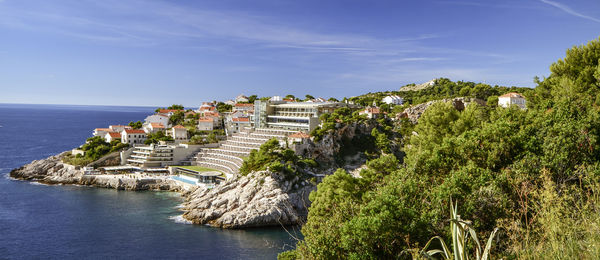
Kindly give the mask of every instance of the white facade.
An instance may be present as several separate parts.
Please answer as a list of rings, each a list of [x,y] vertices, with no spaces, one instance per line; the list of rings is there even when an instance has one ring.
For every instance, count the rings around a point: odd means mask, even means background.
[[[121,139],[121,134],[117,132],[108,132],[104,137],[106,142],[108,143],[112,142],[112,141],[117,139]]]
[[[393,96],[387,96],[384,98],[382,100],[383,103],[397,105],[402,105],[404,101],[403,98],[395,95],[391,95]]]
[[[177,142],[187,141],[188,139],[188,132],[186,128],[180,125],[178,125],[171,128],[171,130],[169,132],[172,138]]]
[[[212,118],[204,117],[205,118],[200,118],[198,121],[197,129],[200,130],[208,131],[213,130],[214,126],[214,122]]]
[[[166,127],[168,127],[169,123],[169,117],[164,115],[156,114],[146,117],[145,122],[146,124],[155,123],[161,124]]]
[[[516,105],[522,109],[526,109],[526,100],[521,94],[512,92],[513,93],[508,93],[503,95],[498,98],[498,106],[505,107],[509,107],[512,105]]]
[[[109,132],[111,132],[111,129],[109,128],[96,128],[93,133],[93,136],[98,136],[103,137]]]
[[[136,129],[132,130],[126,129],[121,132],[121,141],[122,143],[126,143],[132,145],[137,145],[144,144],[145,140],[147,139],[147,135],[146,134],[143,130]]]
[[[236,97],[235,102],[238,103],[245,103],[249,102],[249,100],[246,96],[242,95],[240,95]]]
[[[146,133],[156,133],[156,132],[165,130],[165,126],[163,124],[157,123],[147,123],[149,124],[145,124],[143,128]]]
[[[109,129],[111,129],[111,131],[120,133],[122,131],[126,129],[131,129],[133,128],[127,125],[111,125],[110,124]]]

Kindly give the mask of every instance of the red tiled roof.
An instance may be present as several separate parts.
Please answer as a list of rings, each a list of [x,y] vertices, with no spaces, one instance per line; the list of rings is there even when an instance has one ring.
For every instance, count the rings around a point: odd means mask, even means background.
[[[94,130],[99,131],[113,131],[109,128],[97,128]]]
[[[181,125],[177,125],[172,128],[179,129],[187,129],[183,126]]]
[[[213,122],[213,119],[211,118],[206,117],[202,117],[198,119],[198,122]]]
[[[283,101],[291,102],[295,102],[294,101],[293,99],[283,99]]]
[[[360,112],[368,113],[377,114],[381,113],[380,112],[380,108],[374,107],[369,107],[364,110]]]
[[[238,107],[248,107],[252,106],[253,108],[254,104],[248,103],[236,103],[235,106]]]
[[[232,121],[237,122],[248,122],[250,121],[249,118],[245,117],[240,117],[236,118],[232,118]]]
[[[109,132],[108,134],[113,138],[121,138],[121,134],[117,132]]]
[[[513,92],[512,92],[499,96],[500,97],[517,97],[524,98],[521,94]]]
[[[138,129],[125,129],[124,131],[128,134],[143,134],[141,133],[145,134],[146,133],[142,130]]]
[[[221,115],[217,112],[204,112],[204,116],[207,117],[218,117]]]
[[[127,128],[131,128],[131,126],[125,125],[110,125],[109,127],[115,128],[120,127]]]
[[[310,138],[310,135],[307,134],[303,132],[299,132],[292,134],[287,137],[291,138]]]
[[[184,110],[170,109],[161,109],[160,108],[159,113],[168,113],[173,112],[173,113],[178,111],[182,111]]]
[[[151,123],[149,124],[153,127],[151,128],[165,128],[165,126],[161,123]]]

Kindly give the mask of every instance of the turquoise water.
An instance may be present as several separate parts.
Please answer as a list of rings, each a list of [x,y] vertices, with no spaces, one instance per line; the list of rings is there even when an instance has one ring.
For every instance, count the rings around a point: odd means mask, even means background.
[[[92,129],[110,124],[123,124],[135,120],[142,120],[147,114],[153,112],[153,108],[33,105],[18,105],[0,104],[0,154],[0,258],[21,259],[59,258],[64,259],[97,258],[119,258],[138,259],[142,258],[181,259],[195,258],[202,259],[274,259],[279,252],[292,247],[294,241],[283,228],[271,228],[240,230],[224,230],[203,226],[186,224],[178,217],[182,213],[177,209],[182,200],[176,192],[134,192],[78,186],[50,186],[8,179],[7,174],[11,169],[36,159],[40,159],[73,148],[90,136]]]

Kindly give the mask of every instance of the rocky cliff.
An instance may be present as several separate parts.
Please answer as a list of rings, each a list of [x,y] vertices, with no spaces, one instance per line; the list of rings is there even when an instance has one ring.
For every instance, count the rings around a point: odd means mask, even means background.
[[[457,98],[437,100],[431,101],[424,103],[419,104],[406,108],[402,113],[398,113],[397,116],[398,119],[403,118],[407,118],[412,122],[410,123],[416,124],[421,116],[428,107],[437,102],[452,102],[453,105],[457,110],[462,111],[467,106],[474,103],[481,105],[486,105],[486,102],[480,99],[475,98],[461,97],[457,97]]]
[[[176,191],[181,189],[180,185],[176,182],[172,180],[164,178],[144,178],[130,177],[126,175],[119,176],[111,175],[84,175],[82,168],[63,163],[60,159],[66,154],[64,153],[43,159],[34,161],[10,172],[10,177],[23,180],[36,181],[47,184],[75,184],[86,185],[123,190],[167,190]]]
[[[307,181],[302,181],[297,179],[287,180],[281,175],[268,172],[257,172],[246,176],[240,176],[211,190],[197,190],[188,194],[184,207],[184,217],[196,224],[207,224],[215,227],[228,228],[240,228],[266,226],[291,225],[300,223],[306,216],[309,203],[308,194],[317,187]]]

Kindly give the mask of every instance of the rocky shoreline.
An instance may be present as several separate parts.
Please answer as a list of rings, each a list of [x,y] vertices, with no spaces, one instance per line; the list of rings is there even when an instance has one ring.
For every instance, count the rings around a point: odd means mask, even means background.
[[[247,176],[240,176],[211,190],[204,190],[198,189],[190,193],[184,204],[184,218],[196,224],[207,224],[211,226],[225,228],[240,228],[270,226],[291,225],[299,224],[307,217],[309,202],[308,196],[312,190],[316,189],[315,185],[298,179],[286,180],[280,175],[264,171],[253,173]]]
[[[180,192],[185,200],[183,207],[183,217],[193,223],[222,228],[241,228],[288,225],[300,224],[306,217],[309,200],[307,195],[317,187],[309,182],[295,179],[289,181],[278,175],[267,172],[259,172],[246,176],[239,176],[210,190],[199,188],[186,189],[183,184],[168,178],[139,178],[126,175],[84,175],[82,168],[63,163],[61,159],[64,153],[43,159],[34,161],[10,172],[10,177],[18,180],[35,181],[40,183],[53,185],[66,184],[83,185],[121,190],[136,191],[171,191]]]
[[[119,190],[142,191],[146,190],[165,191],[178,191],[182,190],[182,186],[173,180],[156,178],[136,178],[125,176],[127,175],[116,177],[113,175],[84,175],[83,170],[79,167],[63,163],[61,159],[64,153],[49,157],[45,159],[34,161],[19,168],[12,170],[9,175],[12,178],[21,180],[34,181],[45,184],[55,185],[58,184],[74,184],[116,189]]]

